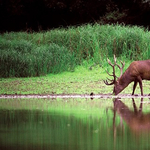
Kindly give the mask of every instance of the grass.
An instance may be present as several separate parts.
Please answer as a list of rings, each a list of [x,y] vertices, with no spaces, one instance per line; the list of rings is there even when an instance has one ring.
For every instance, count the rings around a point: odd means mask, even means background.
[[[122,25],[110,25],[89,24],[78,27],[70,27],[66,29],[61,28],[43,32],[36,33],[36,32],[31,33],[23,32],[13,33],[15,32],[5,33],[0,36],[0,73],[1,71],[0,77],[26,77],[41,76],[46,75],[52,73],[60,73],[66,71],[74,71],[78,65],[82,65],[85,61],[88,63],[92,61],[93,64],[99,64],[103,67],[107,66],[106,57],[112,57],[114,53],[115,55],[121,59],[125,59],[127,63],[127,61],[143,59],[148,59],[150,55],[150,35],[148,31],[143,28],[135,26],[131,27]]]
[[[58,74],[51,74],[44,76],[39,77],[21,78],[1,78],[0,85],[0,94],[89,94],[92,92],[95,94],[105,94],[112,93],[113,89],[113,86],[106,86],[103,82],[104,79],[106,79],[107,75],[104,69],[98,66],[93,67],[93,69],[89,71],[89,67],[85,67],[81,66],[75,69],[75,72],[65,72]],[[149,94],[150,88],[148,80],[143,82],[144,94]],[[124,94],[130,94],[132,93],[132,89],[133,83],[132,83],[121,93]],[[140,90],[138,85],[137,88],[135,92],[135,94],[139,93],[140,95]]]
[[[7,79],[5,78],[1,79],[0,85],[1,91],[0,89],[0,94],[6,94],[4,93],[11,94],[16,94],[14,93],[21,94],[51,94],[53,93],[58,94],[67,93],[65,94],[74,93],[88,93],[92,90],[90,89],[97,88],[97,89],[101,86],[102,80],[100,79],[104,78],[105,73],[103,71],[100,67],[96,67],[92,70],[88,70],[87,68],[83,67],[80,67],[76,68],[75,72],[65,72],[58,74],[50,74],[46,76],[37,77],[25,78],[11,78]],[[101,76],[98,75],[102,74],[101,75]]]
[[[113,56],[115,53],[119,64],[119,60],[124,60],[126,64],[124,71],[133,60],[149,59],[150,55],[150,33],[145,29],[140,27],[134,26],[133,27],[121,25],[109,25],[89,24],[78,27],[70,27],[66,29],[61,28],[43,32],[35,33],[20,32],[14,33],[15,32],[5,33],[0,35],[0,78],[0,94],[64,94],[89,94],[93,91],[95,94],[106,93],[112,93],[112,86],[106,86],[102,80],[107,78],[106,69],[111,73],[112,68],[107,64],[107,57],[113,62]],[[144,82],[144,93],[148,93],[150,88],[149,87],[148,82]],[[132,89],[132,84],[122,92],[125,93],[131,93]],[[119,70],[117,70],[117,74],[119,77]],[[136,93],[140,93],[138,88]]]

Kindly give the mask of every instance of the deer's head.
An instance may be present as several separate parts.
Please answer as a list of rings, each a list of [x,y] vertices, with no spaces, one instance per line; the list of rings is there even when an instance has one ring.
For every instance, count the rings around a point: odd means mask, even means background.
[[[106,85],[114,85],[113,94],[117,95],[118,94],[124,89],[124,86],[122,86],[120,79],[122,75],[124,66],[125,64],[125,62],[120,61],[122,65],[122,67],[116,63],[116,58],[114,54],[114,64],[112,64],[110,60],[107,58],[108,63],[113,69],[113,71],[111,75],[108,71],[106,71],[108,75],[113,77],[113,79],[108,79],[108,77],[106,81],[105,79],[104,82]],[[116,76],[115,71],[115,66],[116,66],[120,69],[121,73],[119,78]],[[110,82],[111,83],[108,82],[109,80]]]

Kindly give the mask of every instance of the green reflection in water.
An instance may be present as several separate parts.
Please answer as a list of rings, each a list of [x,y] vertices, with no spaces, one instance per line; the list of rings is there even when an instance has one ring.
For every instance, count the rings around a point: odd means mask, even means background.
[[[16,149],[28,150],[32,149],[41,150],[45,149],[56,150],[69,150],[67,149],[76,150],[92,150],[90,149],[99,150],[121,150],[119,149],[125,150],[136,149],[144,150],[150,148],[149,140],[150,136],[148,130],[147,130],[146,134],[141,131],[138,134],[133,131],[134,125],[132,122],[133,129],[127,120],[123,115],[127,116],[127,118],[132,118],[136,120],[136,115],[134,115],[133,102],[131,99],[119,101],[120,100],[102,99],[96,99],[92,100],[88,99],[59,99],[55,100],[47,99],[0,99],[0,150],[7,149]],[[148,114],[150,110],[146,102],[143,106],[143,112],[145,110],[144,114]],[[138,116],[136,124],[139,123],[138,125],[141,126],[141,121],[139,121],[140,116]],[[140,100],[138,99],[134,102],[140,106]],[[150,122],[148,118],[144,121]],[[123,112],[127,114],[123,114]]]

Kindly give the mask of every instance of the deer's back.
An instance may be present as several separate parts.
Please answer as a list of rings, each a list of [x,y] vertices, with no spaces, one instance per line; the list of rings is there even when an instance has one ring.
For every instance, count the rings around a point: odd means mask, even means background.
[[[144,60],[142,61],[135,61],[131,63],[127,70],[128,70],[131,76],[134,77],[140,76],[142,79],[150,80],[150,60]]]

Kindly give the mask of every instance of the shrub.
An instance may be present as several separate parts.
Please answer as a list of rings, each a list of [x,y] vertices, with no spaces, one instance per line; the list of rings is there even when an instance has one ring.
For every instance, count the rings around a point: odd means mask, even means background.
[[[22,41],[17,41],[9,42],[11,41],[4,42],[0,41],[0,49],[1,47],[0,54],[0,73],[1,71],[0,77],[18,77],[37,76],[44,75],[48,73],[58,73],[64,71],[70,71],[74,70],[75,64],[74,66],[75,60],[73,54],[72,54],[65,48],[63,46],[61,47],[55,44],[46,45],[38,46],[33,45],[32,43],[27,41],[21,40]]]
[[[58,73],[64,71],[73,71],[77,65],[82,65],[85,61],[89,62],[93,61],[93,64],[101,64],[104,68],[107,64],[106,57],[113,58],[114,53],[118,57],[124,58],[130,61],[131,60],[149,59],[150,55],[150,35],[148,31],[143,28],[135,26],[131,27],[122,25],[101,25],[97,24],[91,25],[89,24],[78,27],[70,27],[67,29],[55,29],[50,31],[35,33],[29,33],[21,32],[15,33],[11,32],[0,35],[0,73],[1,71],[0,77],[11,77],[15,76],[20,77],[33,76],[37,76],[44,75],[50,73]]]

